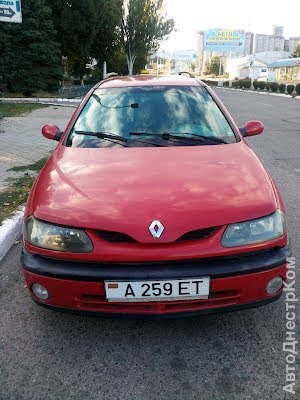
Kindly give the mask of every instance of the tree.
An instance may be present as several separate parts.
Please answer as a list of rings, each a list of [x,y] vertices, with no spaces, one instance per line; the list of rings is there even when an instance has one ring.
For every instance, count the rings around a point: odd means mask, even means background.
[[[300,42],[295,48],[293,55],[294,58],[300,57]]]
[[[61,46],[62,55],[66,58],[66,67],[69,74],[73,74],[83,79],[86,69],[86,65],[90,60],[91,54],[91,50],[95,37],[98,12],[97,0],[46,0],[48,5],[52,9],[54,26],[57,32],[57,39]]]
[[[123,0],[121,30],[122,35],[121,39],[123,48],[126,55],[129,75],[132,75],[134,64],[138,55],[146,57],[157,50],[161,41],[169,35],[173,29],[174,25],[174,21],[171,19],[166,19],[162,12],[163,8],[163,0]]]
[[[53,27],[51,16],[51,9],[45,5],[44,0],[22,0],[22,6],[23,20],[22,24],[0,23],[0,51],[1,57],[0,66],[0,70],[5,82],[10,90],[15,91],[20,91],[28,95],[37,90],[44,90],[51,91],[57,89],[61,78],[61,57],[59,45],[55,40],[55,31]]]
[[[113,53],[120,44],[121,11],[122,5],[121,0],[84,0],[47,0],[48,5],[52,8],[53,14],[53,18],[57,32],[57,40],[60,42],[63,56],[66,60],[66,70],[69,75],[78,76],[81,80],[83,85],[83,79],[86,72],[86,66],[94,58],[98,61],[103,61]]]
[[[206,63],[206,67],[205,74],[208,75],[212,75],[217,76],[219,75],[221,58],[218,56],[213,56],[209,62],[209,59]],[[221,65],[221,74],[223,74],[223,65]]]
[[[98,13],[95,38],[92,47],[92,56],[102,65],[103,61],[107,61],[107,62],[115,57],[118,61],[121,50],[121,20],[122,0],[98,0]]]

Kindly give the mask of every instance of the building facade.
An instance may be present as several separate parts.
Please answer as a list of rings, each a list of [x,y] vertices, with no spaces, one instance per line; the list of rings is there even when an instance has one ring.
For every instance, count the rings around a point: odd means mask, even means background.
[[[289,53],[293,54],[296,48],[300,43],[300,36],[296,37],[291,37],[288,41],[288,49]]]

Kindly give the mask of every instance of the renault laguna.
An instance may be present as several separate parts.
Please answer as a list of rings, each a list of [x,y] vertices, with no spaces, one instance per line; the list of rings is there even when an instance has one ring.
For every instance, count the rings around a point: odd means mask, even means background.
[[[46,138],[58,141],[58,145],[35,181],[28,199],[24,219],[24,241],[21,259],[28,289],[33,299],[40,305],[55,310],[105,316],[164,317],[189,316],[237,310],[266,304],[279,298],[284,284],[288,243],[285,210],[281,197],[271,177],[243,138],[261,133],[264,128],[260,121],[249,121],[239,129],[214,92],[205,84],[192,76],[180,74],[172,77],[140,76],[112,77],[105,79],[93,87],[76,110],[64,132],[54,125],[45,125],[41,131]]]

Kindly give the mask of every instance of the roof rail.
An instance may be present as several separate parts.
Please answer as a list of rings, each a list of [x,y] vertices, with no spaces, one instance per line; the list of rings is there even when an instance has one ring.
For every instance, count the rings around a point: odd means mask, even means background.
[[[105,75],[103,79],[107,79],[111,77],[118,76],[118,73],[114,72],[109,72],[111,73],[108,73]]]
[[[191,78],[195,78],[195,76],[189,72],[187,71],[181,71],[183,72],[179,72],[178,75],[182,75],[185,74],[189,76]]]

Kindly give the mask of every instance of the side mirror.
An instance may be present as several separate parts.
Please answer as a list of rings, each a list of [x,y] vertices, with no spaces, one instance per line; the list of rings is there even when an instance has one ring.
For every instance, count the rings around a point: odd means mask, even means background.
[[[248,136],[254,136],[259,134],[263,132],[264,128],[264,127],[263,123],[259,121],[254,120],[252,121],[248,121],[245,125],[244,127],[240,128],[240,130],[241,134],[245,137]]]
[[[63,132],[61,132],[59,128],[57,126],[50,124],[46,125],[42,128],[42,133],[44,137],[48,139],[53,140],[59,141],[61,137]]]

